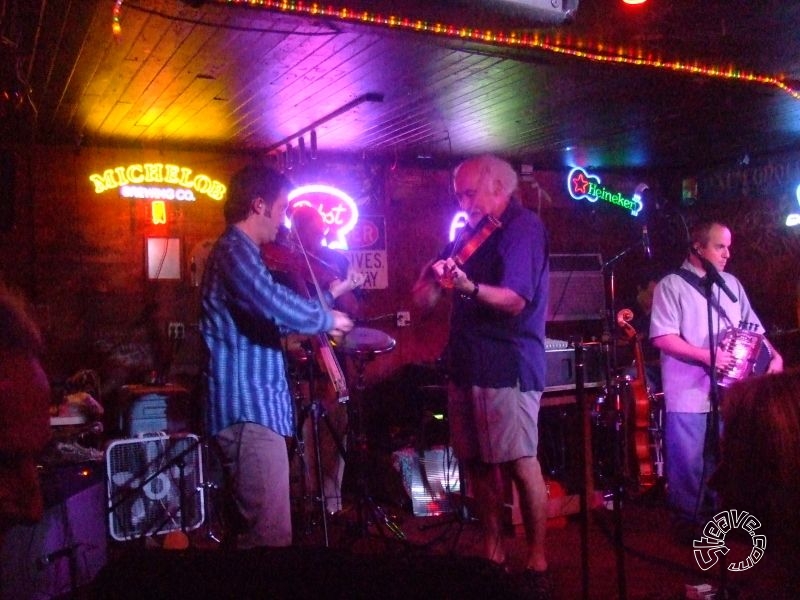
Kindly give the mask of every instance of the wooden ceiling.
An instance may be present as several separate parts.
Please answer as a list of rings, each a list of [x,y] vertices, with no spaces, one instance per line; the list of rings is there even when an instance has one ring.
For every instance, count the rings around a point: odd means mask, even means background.
[[[119,6],[120,37],[112,35],[114,0],[4,0],[0,17],[0,85],[11,94],[0,111],[4,141],[265,152],[297,145],[299,132],[308,148],[313,127],[319,153],[352,153],[405,161],[448,160],[482,152],[495,152],[538,168],[558,168],[576,164],[606,168],[702,168],[800,148],[800,99],[772,83],[749,82],[638,65],[595,61],[541,48],[522,49],[345,20],[239,6],[213,0],[127,0]],[[527,34],[535,31],[557,47],[614,53],[622,47],[628,55],[659,58],[666,62],[733,69],[777,79],[800,91],[800,3],[758,0],[653,0],[636,10],[621,7],[621,0],[581,0],[572,17],[557,23],[542,22],[538,13],[521,26]],[[502,12],[495,0],[452,0],[445,2],[330,0],[336,6],[364,7],[379,15],[392,14],[477,28],[518,27],[525,9]]]

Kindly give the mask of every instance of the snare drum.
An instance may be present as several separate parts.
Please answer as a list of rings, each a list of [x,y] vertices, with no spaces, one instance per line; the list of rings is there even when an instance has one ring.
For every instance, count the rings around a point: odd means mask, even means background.
[[[336,342],[336,348],[347,354],[368,355],[385,353],[390,351],[396,346],[396,341],[387,334],[380,330],[362,327],[355,327],[340,341]]]

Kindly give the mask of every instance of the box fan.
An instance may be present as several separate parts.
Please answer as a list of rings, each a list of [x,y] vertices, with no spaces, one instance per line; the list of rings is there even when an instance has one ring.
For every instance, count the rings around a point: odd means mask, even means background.
[[[203,483],[202,455],[199,438],[191,434],[168,436],[162,433],[151,436],[113,441],[106,449],[106,458],[109,523],[110,534],[115,540],[123,541],[180,530],[185,532],[199,527],[205,518],[205,509],[202,491]]]

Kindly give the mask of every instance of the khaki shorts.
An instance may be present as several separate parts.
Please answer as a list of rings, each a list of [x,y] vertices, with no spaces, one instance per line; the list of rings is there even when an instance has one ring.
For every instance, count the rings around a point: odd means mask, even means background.
[[[470,388],[461,388],[451,385],[449,389],[448,412],[451,442],[456,455],[462,461],[478,459],[486,463],[504,463],[524,457],[537,457],[538,437],[538,416],[542,391],[521,392],[518,387],[493,389],[474,386]]]

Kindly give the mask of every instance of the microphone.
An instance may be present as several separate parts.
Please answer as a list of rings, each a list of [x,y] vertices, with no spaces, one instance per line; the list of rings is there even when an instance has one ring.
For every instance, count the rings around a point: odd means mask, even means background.
[[[716,284],[727,296],[732,302],[736,303],[738,299],[729,288],[720,273],[712,263],[702,256],[699,253],[693,246],[692,251],[698,257],[707,275],[709,281]]]
[[[645,254],[648,259],[652,259],[652,249],[651,245],[647,226],[645,225],[642,229],[642,242]]]

